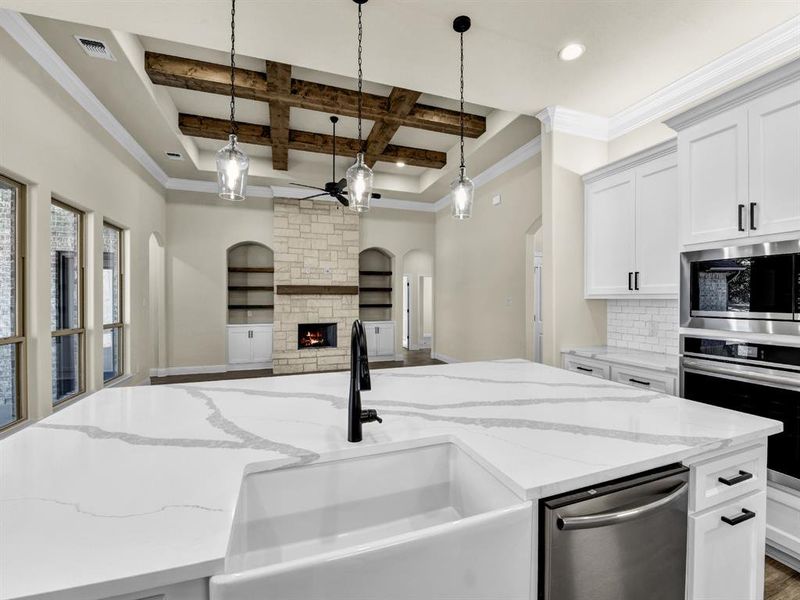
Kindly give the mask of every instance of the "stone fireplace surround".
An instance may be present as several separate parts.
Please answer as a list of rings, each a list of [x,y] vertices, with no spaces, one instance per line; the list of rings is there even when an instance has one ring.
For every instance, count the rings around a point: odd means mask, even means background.
[[[359,315],[358,277],[359,260],[359,216],[333,202],[275,198],[274,203],[274,236],[275,296],[273,343],[273,370],[275,374],[311,372],[349,368],[349,336],[352,323]],[[337,323],[338,347],[298,349],[298,325],[307,323]]]

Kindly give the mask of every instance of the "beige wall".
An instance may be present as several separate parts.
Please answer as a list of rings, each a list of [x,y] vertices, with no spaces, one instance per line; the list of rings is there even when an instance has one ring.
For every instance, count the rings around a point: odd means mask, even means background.
[[[166,254],[167,302],[167,363],[168,367],[213,366],[221,367],[226,364],[227,274],[227,249],[236,244],[245,241],[259,242],[273,249],[273,212],[271,199],[251,198],[239,203],[220,200],[212,194],[170,191],[166,208],[167,222]]]
[[[525,297],[526,267],[526,231],[541,214],[541,161],[538,155],[484,185],[476,191],[472,218],[466,221],[457,221],[451,217],[449,209],[436,214],[436,241],[434,285],[434,352],[442,356],[464,361],[525,356],[527,318]],[[492,206],[491,198],[497,194],[503,196],[500,206]]]
[[[3,90],[0,94],[0,172],[28,185],[28,225],[26,291],[27,377],[30,419],[34,421],[51,413],[49,217],[50,198],[54,196],[86,212],[86,299],[85,304],[87,392],[102,388],[102,238],[102,220],[108,220],[126,229],[125,242],[128,253],[126,308],[126,370],[132,383],[146,380],[152,363],[151,329],[147,326],[149,315],[148,241],[152,232],[164,233],[164,196],[161,187],[87,113],[4,32],[0,29],[0,78]]]
[[[612,140],[608,144],[608,162],[612,162],[628,156],[657,144],[676,137],[676,132],[664,124],[659,121],[654,121]]]

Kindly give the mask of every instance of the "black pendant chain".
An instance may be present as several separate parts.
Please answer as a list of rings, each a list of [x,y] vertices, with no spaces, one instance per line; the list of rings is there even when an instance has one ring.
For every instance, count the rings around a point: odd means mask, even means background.
[[[363,76],[362,65],[362,42],[363,36],[362,13],[362,5],[358,3],[358,48],[357,52],[358,56],[358,100],[357,104],[358,122],[358,136],[360,152],[364,153],[364,148],[362,138],[362,80]]]
[[[230,111],[230,116],[231,134],[237,134],[237,127],[235,119],[235,9],[235,4],[236,0],[232,0],[231,5],[231,35],[230,72],[231,88]]]
[[[465,166],[464,149],[464,36],[462,31],[460,34],[460,166],[463,170]]]

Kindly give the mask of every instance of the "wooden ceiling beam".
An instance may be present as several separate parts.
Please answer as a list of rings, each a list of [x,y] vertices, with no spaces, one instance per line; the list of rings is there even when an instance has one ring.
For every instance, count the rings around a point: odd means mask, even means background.
[[[275,170],[288,171],[288,149],[290,122],[290,108],[285,102],[271,101],[269,104],[270,124],[272,144],[272,165]],[[290,94],[291,88],[291,65],[270,61],[266,61],[267,84],[269,89],[277,94],[284,95]]]
[[[384,151],[399,128],[402,120],[412,111],[420,96],[420,92],[394,87],[391,92],[388,99],[388,111],[393,116],[393,121],[383,120],[375,122],[366,141],[366,155],[365,159],[368,166],[372,167],[378,158]]]
[[[348,117],[357,117],[358,95],[357,91],[292,78],[290,93],[278,91],[268,84],[266,74],[237,67],[235,71],[236,97],[260,101],[285,103],[289,107],[325,112]],[[145,52],[145,69],[154,84],[226,95],[230,95],[230,70],[229,66],[157,53]],[[390,109],[390,99],[380,95],[363,93],[362,114],[364,119],[454,135],[459,135],[459,112],[452,110],[420,104],[415,104],[406,116],[401,118],[393,115]],[[465,114],[465,137],[476,138],[486,131],[486,118],[479,115]]]
[[[385,162],[396,162],[400,160],[411,166],[440,169],[446,165],[446,153],[437,151],[388,144],[376,159]],[[190,136],[221,140],[227,140],[230,128],[229,120],[181,113],[179,117],[179,127],[182,133]],[[324,134],[289,129],[288,149],[331,155],[333,151],[333,136]],[[264,146],[272,146],[272,134],[270,126],[239,122],[237,125],[239,142]],[[336,141],[337,154],[341,156],[354,156],[359,150],[359,143],[357,139],[337,136]]]

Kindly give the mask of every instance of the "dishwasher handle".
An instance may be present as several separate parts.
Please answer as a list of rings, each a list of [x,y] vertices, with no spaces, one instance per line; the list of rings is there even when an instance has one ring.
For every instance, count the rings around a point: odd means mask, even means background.
[[[638,518],[656,510],[668,504],[688,490],[688,483],[681,484],[661,498],[652,502],[635,506],[621,511],[592,514],[588,515],[563,517],[557,514],[556,524],[559,530],[575,530],[599,527],[623,523]]]

